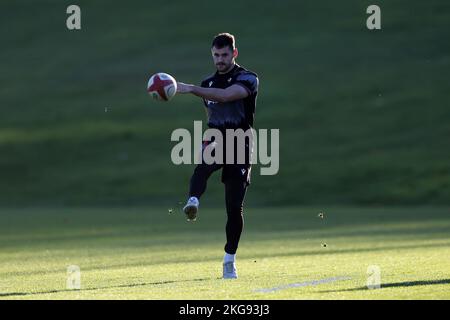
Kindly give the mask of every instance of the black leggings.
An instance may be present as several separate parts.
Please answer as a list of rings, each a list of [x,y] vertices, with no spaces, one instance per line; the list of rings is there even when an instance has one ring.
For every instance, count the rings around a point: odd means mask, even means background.
[[[237,250],[241,234],[243,230],[244,223],[243,214],[243,205],[248,183],[242,179],[235,179],[231,178],[222,179],[225,185],[225,197],[227,214],[226,235],[227,241],[224,249],[227,254],[235,254]],[[199,199],[205,191],[207,186],[207,181],[212,173],[224,167],[224,165],[218,164],[212,164],[210,165],[203,163],[196,166],[190,181],[190,186],[189,197],[193,196]]]

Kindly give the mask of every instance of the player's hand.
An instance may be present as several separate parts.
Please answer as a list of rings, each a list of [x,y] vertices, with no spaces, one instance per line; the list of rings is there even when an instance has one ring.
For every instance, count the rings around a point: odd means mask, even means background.
[[[193,85],[186,84],[181,82],[177,82],[177,93],[182,93],[180,94],[186,93],[190,93],[192,90]]]

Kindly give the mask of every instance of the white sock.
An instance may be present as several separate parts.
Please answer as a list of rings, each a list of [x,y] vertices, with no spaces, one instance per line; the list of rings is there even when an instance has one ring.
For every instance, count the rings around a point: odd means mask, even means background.
[[[230,262],[234,262],[235,260],[235,254],[231,254],[225,253],[224,260],[225,263]]]

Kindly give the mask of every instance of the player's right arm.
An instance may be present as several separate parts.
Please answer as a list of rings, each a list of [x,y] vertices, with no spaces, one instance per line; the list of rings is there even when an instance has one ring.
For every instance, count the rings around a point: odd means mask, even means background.
[[[228,102],[246,98],[249,94],[248,90],[241,86],[236,84],[229,87],[225,89],[217,88],[207,88],[179,82],[177,84],[177,93],[190,93],[203,98],[204,99],[219,102]]]

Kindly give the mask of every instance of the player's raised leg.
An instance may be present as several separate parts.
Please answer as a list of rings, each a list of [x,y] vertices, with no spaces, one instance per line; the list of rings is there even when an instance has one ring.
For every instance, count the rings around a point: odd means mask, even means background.
[[[213,172],[218,170],[223,166],[218,164],[213,164],[209,165],[204,163],[200,163],[195,169],[190,181],[189,196],[188,200],[183,210],[186,215],[188,221],[195,221],[197,217],[197,214],[199,206],[199,200],[205,191],[207,186],[207,181]]]

